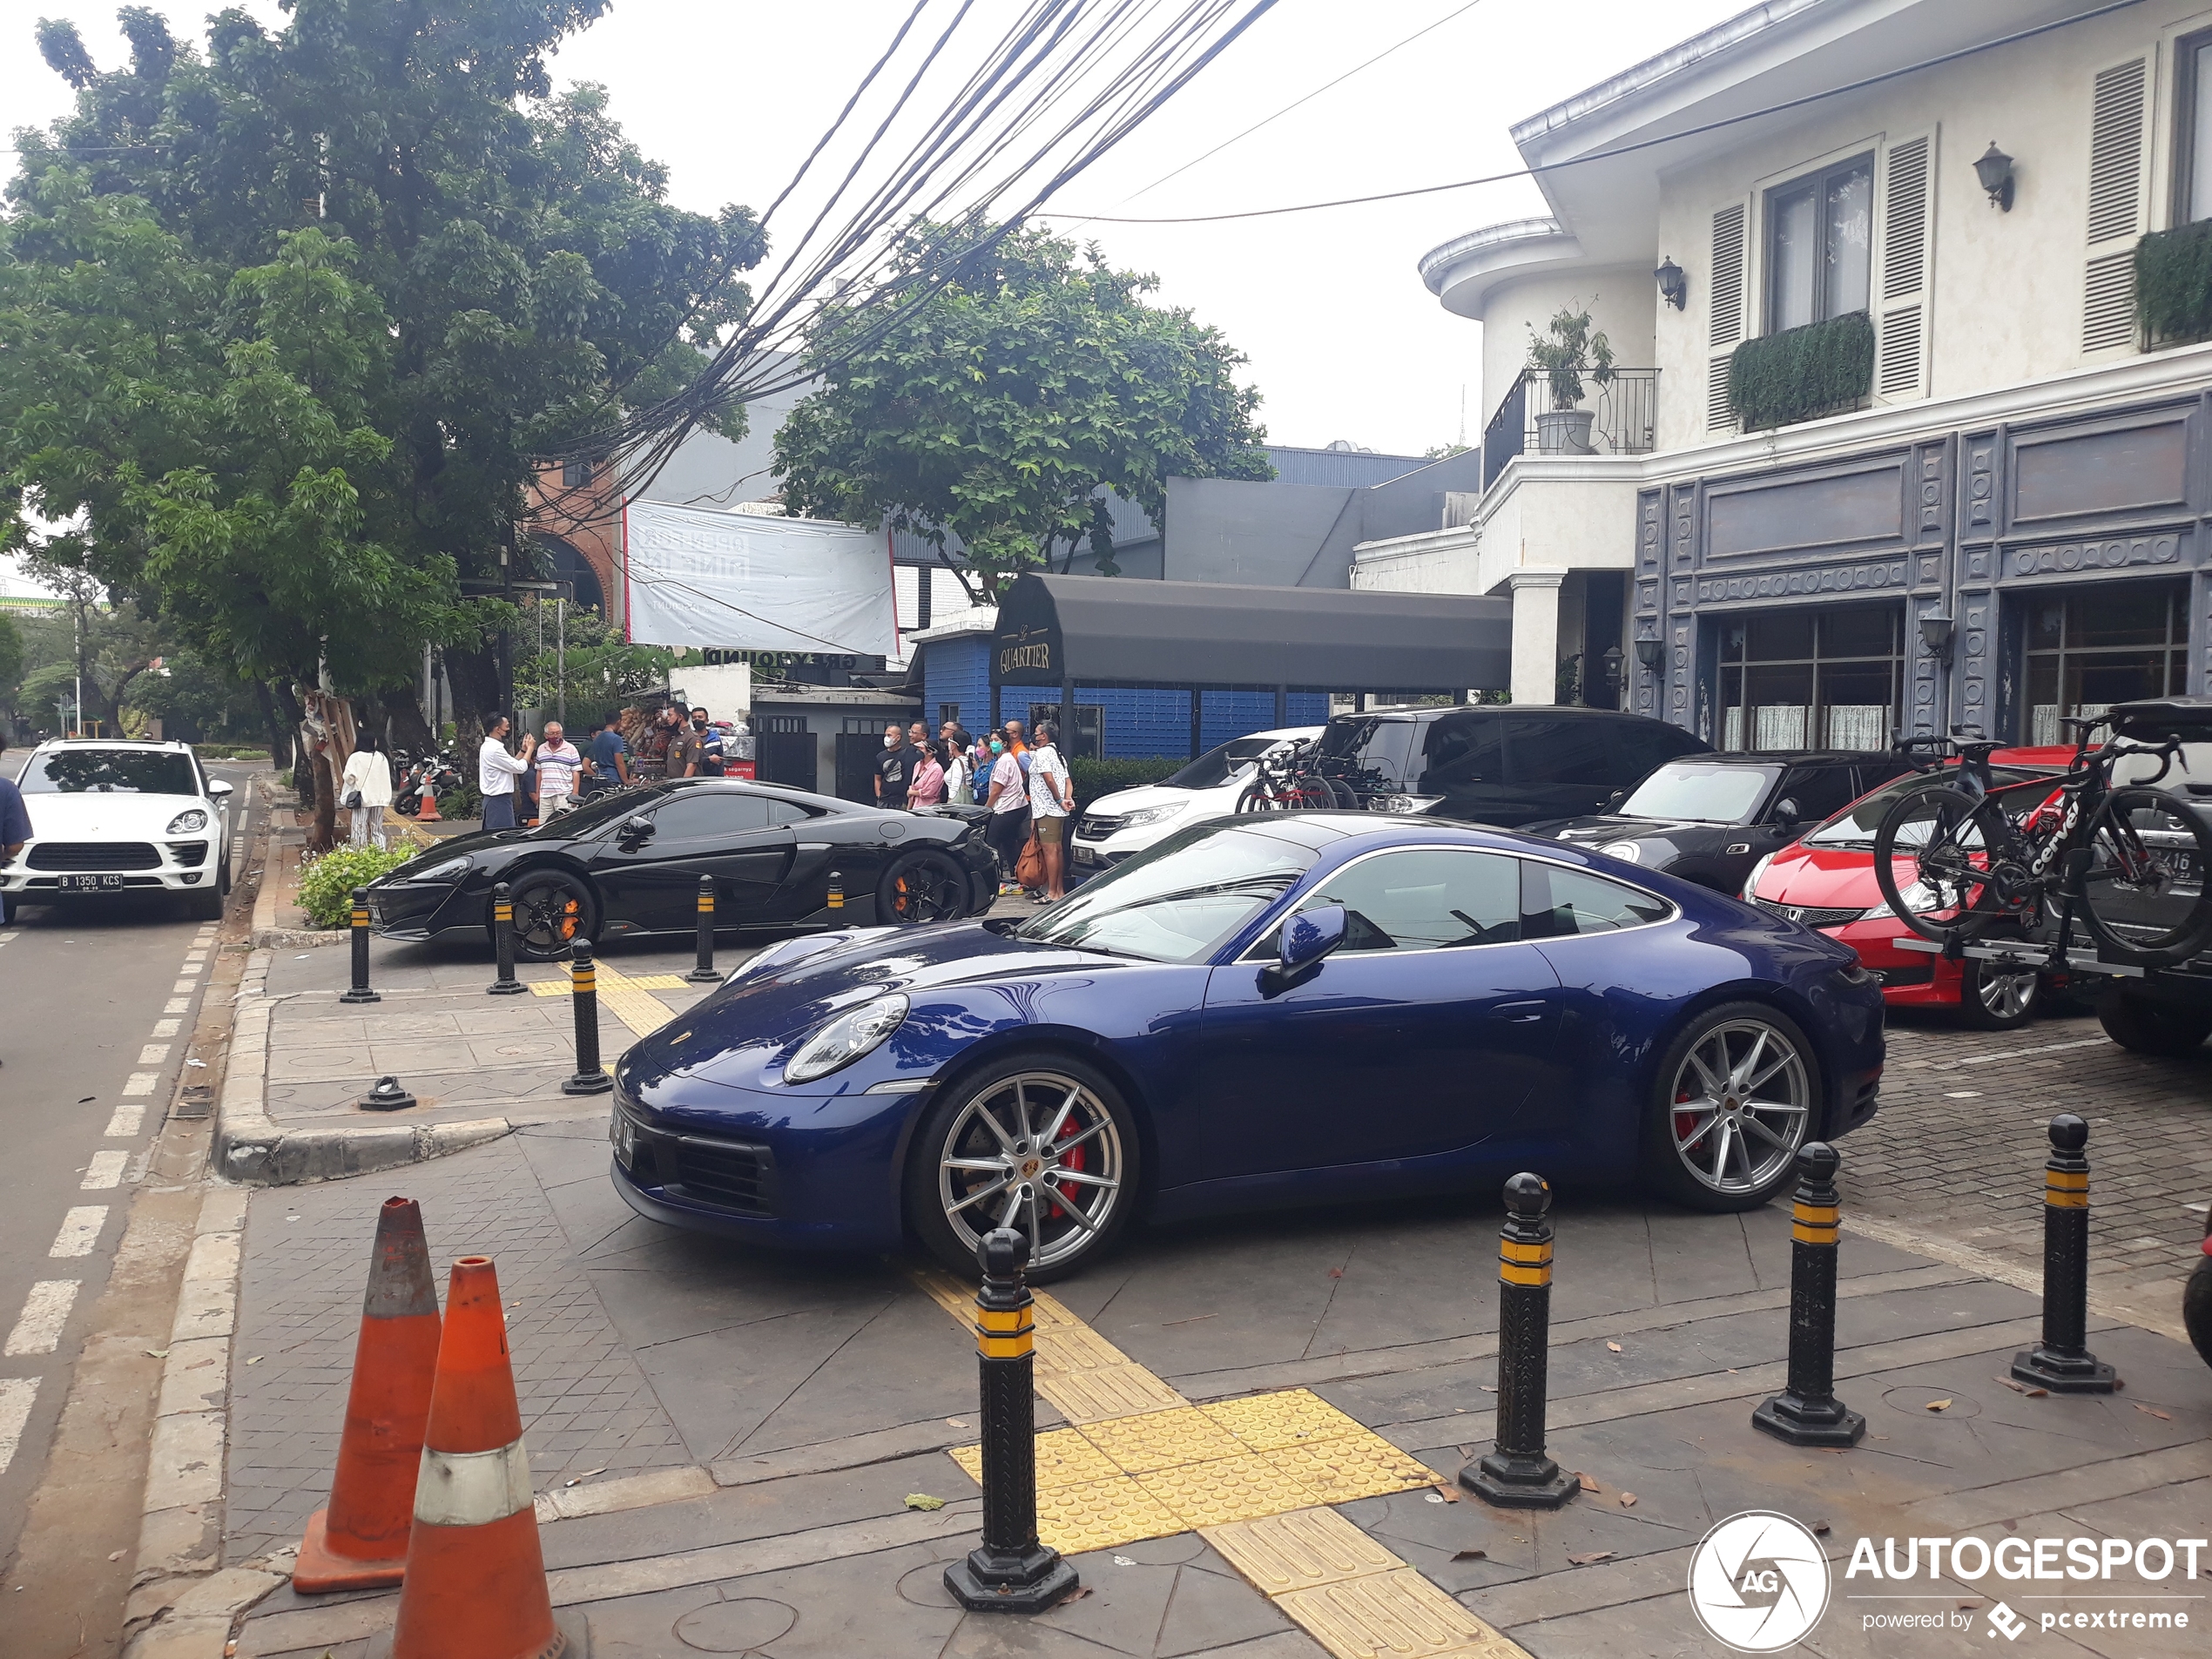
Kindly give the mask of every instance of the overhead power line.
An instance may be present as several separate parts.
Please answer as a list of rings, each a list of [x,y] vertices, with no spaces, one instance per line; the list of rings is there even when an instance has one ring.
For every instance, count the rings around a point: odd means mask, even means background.
[[[2114,0],[2096,10],[2035,25],[1995,39],[1930,57],[1841,85],[1660,136],[1540,166],[1519,168],[1460,180],[1339,199],[1226,212],[1166,216],[1127,216],[1047,211],[1037,217],[1076,219],[1085,223],[1154,225],[1217,223],[1272,217],[1416,198],[1554,173],[1642,152],[1857,91],[2132,8],[2143,0]]]

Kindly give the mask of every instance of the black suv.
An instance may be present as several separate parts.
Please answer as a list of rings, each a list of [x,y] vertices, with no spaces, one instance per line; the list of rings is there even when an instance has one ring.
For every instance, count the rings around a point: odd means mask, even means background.
[[[2212,949],[2175,967],[2112,977],[2096,1002],[2103,1029],[2113,1040],[2136,1052],[2164,1055],[2192,1053],[2212,1034]],[[2170,735],[2183,738],[2183,749],[2161,779],[2159,760],[2148,756],[2123,758],[2113,768],[2113,785],[2153,784],[2190,802],[2202,816],[2212,817],[2212,698],[2175,695],[2120,704],[2110,708],[2120,737],[2155,743]],[[2194,872],[2196,883],[2207,879],[2207,872]]]
[[[1370,810],[1429,813],[1442,817],[1508,827],[1597,811],[1619,792],[1670,759],[1710,752],[1706,743],[1683,730],[1649,718],[1610,711],[1561,706],[1476,705],[1384,709],[1333,718],[1318,741],[1317,768]]]
[[[1526,832],[1584,846],[1737,896],[1757,863],[1858,798],[1910,769],[1905,759],[1890,753],[1815,751],[1711,754],[1671,759],[1648,774],[1620,802],[1602,813],[1529,825]]]

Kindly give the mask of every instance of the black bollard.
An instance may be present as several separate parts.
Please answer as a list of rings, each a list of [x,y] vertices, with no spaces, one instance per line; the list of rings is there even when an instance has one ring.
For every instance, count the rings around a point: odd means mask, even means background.
[[[513,911],[509,885],[502,881],[494,887],[494,928],[498,977],[487,989],[487,994],[507,995],[523,994],[529,988],[516,977],[513,941]]]
[[[1840,1196],[1833,1182],[1841,1160],[1831,1145],[1811,1142],[1796,1154],[1799,1184],[1794,1200],[1791,1319],[1786,1390],[1754,1408],[1753,1426],[1792,1445],[1837,1447],[1855,1445],[1865,1433],[1865,1419],[1835,1399],[1833,1386]]]
[[[2114,1367],[2097,1360],[2086,1346],[2088,1253],[2088,1163],[2084,1151],[2089,1127],[2080,1116],[2064,1112],[2052,1118],[2047,1130],[2053,1150],[2046,1165],[2045,1231],[2042,1339],[2038,1348],[2016,1354],[2010,1369],[2013,1379],[2057,1393],[2110,1393],[2116,1388]]]
[[[1563,1470],[1546,1453],[1548,1322],[1554,1232],[1546,1217],[1551,1199],[1548,1184],[1532,1172],[1514,1176],[1503,1188],[1508,1215],[1501,1232],[1497,1396],[1494,1449],[1461,1468],[1458,1483],[1494,1505],[1511,1507],[1560,1508],[1580,1491],[1580,1476]]]
[[[602,1069],[599,1050],[596,974],[590,941],[579,937],[571,943],[571,983],[577,1070],[560,1085],[564,1095],[579,1096],[610,1091],[613,1081]]]
[[[715,902],[713,877],[703,874],[698,878],[697,958],[695,968],[685,976],[688,981],[698,983],[716,983],[721,977],[714,966],[714,920]]]
[[[1034,1425],[1033,1298],[1023,1279],[1029,1246],[1025,1236],[1008,1227],[986,1234],[978,1248],[984,1278],[976,1298],[981,1427],[982,1542],[944,1571],[944,1584],[970,1610],[1041,1611],[1054,1606],[1081,1585],[1076,1568],[1038,1539]]]
[[[351,985],[339,1000],[345,1004],[362,1004],[380,1001],[381,997],[369,988],[369,916],[366,888],[358,887],[352,890],[350,926],[351,966]]]
[[[841,910],[845,903],[840,872],[833,870],[830,873],[826,908],[832,911]]]

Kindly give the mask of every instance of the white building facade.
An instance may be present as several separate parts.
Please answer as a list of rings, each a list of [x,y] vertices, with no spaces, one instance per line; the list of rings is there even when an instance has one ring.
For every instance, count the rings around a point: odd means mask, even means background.
[[[1895,730],[1939,731],[1962,722],[2015,742],[2055,739],[2060,717],[2137,696],[2206,689],[2212,633],[2212,6],[2188,0],[1773,0],[1514,127],[1553,212],[1459,237],[1422,259],[1422,279],[1448,310],[1482,322],[1487,461],[1471,523],[1358,549],[1353,584],[1514,596],[1515,701],[1586,700],[1662,716],[1725,748],[1880,747]],[[1551,432],[1552,385],[1523,371],[1529,334],[1561,307],[1590,311],[1620,369],[1607,385],[1583,375],[1588,434]]]

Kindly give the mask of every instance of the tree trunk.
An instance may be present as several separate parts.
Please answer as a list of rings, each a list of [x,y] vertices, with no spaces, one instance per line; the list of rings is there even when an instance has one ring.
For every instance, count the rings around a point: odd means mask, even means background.
[[[266,725],[272,765],[280,772],[287,769],[290,764],[292,741],[286,722],[280,714],[269,686],[266,682],[257,680],[252,683],[256,699]]]
[[[436,746],[424,715],[413,692],[404,690],[389,690],[378,693],[372,703],[378,721],[388,729],[386,734],[390,746],[417,755],[430,753]]]
[[[498,707],[498,671],[494,648],[489,644],[468,650],[447,646],[442,656],[453,697],[456,752],[464,756],[474,756],[483,740],[485,725],[491,715],[504,711]]]
[[[351,706],[346,700],[314,688],[301,687],[300,698],[304,711],[301,730],[315,786],[314,814],[306,848],[315,853],[328,852],[335,843],[340,779],[354,746],[354,725]]]

